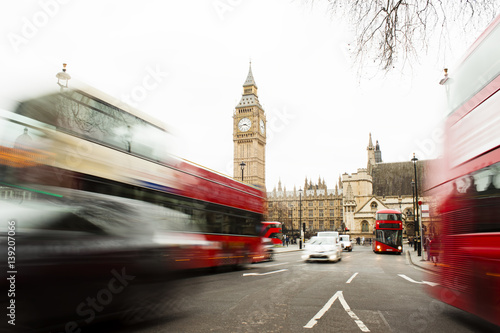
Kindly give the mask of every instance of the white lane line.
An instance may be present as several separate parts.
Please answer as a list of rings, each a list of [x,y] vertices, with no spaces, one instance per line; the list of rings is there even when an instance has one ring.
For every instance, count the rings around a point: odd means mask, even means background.
[[[339,291],[333,295],[330,299],[318,313],[303,327],[306,328],[310,328],[314,327],[317,322],[329,309],[334,302],[339,296],[340,295],[342,295],[342,291]]]
[[[355,314],[350,308],[343,296],[342,291],[337,291],[317,314],[303,327],[306,328],[313,328],[316,324],[319,319],[328,311],[335,301],[338,298],[345,310],[363,332],[371,332],[364,324]]]
[[[353,279],[357,276],[358,272],[357,272],[351,276],[346,283],[349,284],[350,284]]]
[[[272,264],[261,266],[265,268],[270,267],[278,266],[287,264],[290,262],[286,262],[284,263]]]
[[[385,324],[388,328],[390,332],[394,332],[393,331],[389,324],[385,318],[380,310],[378,310],[378,312],[381,318]]]
[[[407,276],[403,274],[399,274],[397,275],[413,283],[420,284],[427,284],[431,286],[435,286],[440,284],[432,282],[426,281],[420,281],[422,282],[416,281]]]
[[[288,269],[280,269],[282,270],[273,271],[265,273],[244,273],[243,276],[262,276],[276,273],[286,271],[288,271]]]

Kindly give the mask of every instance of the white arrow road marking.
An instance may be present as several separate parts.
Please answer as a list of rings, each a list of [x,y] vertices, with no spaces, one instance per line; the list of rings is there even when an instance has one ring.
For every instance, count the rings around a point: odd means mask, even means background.
[[[346,283],[349,284],[350,284],[353,279],[357,276],[358,272],[356,272],[356,273],[352,275]]]
[[[342,291],[337,291],[317,314],[303,327],[306,328],[310,328],[314,327],[317,322],[330,308],[338,297],[344,309],[349,315],[353,319],[354,319],[359,328],[364,332],[371,332],[358,317],[354,313],[350,308],[343,296]]]
[[[422,284],[427,284],[431,286],[435,286],[440,284],[432,282],[426,281],[420,281],[422,282],[416,281],[410,278],[405,275],[401,274],[399,274],[397,275],[413,283]]]
[[[243,276],[260,276],[272,274],[280,272],[286,271],[289,269],[280,269],[282,270],[273,271],[265,273],[244,273]]]

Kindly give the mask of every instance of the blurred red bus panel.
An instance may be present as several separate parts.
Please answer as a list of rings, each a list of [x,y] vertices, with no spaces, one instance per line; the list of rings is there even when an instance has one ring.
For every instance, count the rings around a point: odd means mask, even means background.
[[[205,243],[185,244],[170,244],[179,248],[172,264],[174,268],[185,269],[249,263],[264,260],[264,251],[260,235],[261,222],[264,210],[265,193],[260,188],[246,184],[191,162],[174,157],[168,153],[171,140],[163,123],[91,87],[83,86],[20,102],[15,112],[2,112],[0,119],[0,170],[3,176],[0,185],[24,190],[43,195],[44,188],[51,187],[47,192],[57,194],[57,188],[67,188],[144,201],[175,210],[190,217],[187,229],[191,234],[194,230],[205,239]],[[173,215],[158,224],[175,222]]]
[[[272,221],[264,221],[263,223],[262,221],[263,230],[261,234],[263,238],[270,238],[274,244],[282,245],[282,239],[282,225],[280,222]]]
[[[427,288],[435,298],[500,325],[500,142],[500,16],[498,16],[473,44],[457,68],[450,71],[448,80],[440,82],[445,85],[448,102],[448,116],[444,127],[445,139],[442,160],[438,160],[426,187],[435,202],[431,207],[431,213],[438,226],[435,237],[438,245],[433,250],[439,271],[439,286]]]

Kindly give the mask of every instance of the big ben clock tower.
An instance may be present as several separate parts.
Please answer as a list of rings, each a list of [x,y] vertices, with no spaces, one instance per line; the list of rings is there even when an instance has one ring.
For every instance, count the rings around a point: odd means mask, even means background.
[[[266,126],[266,118],[265,113],[258,100],[257,89],[253,76],[250,63],[249,71],[246,79],[243,85],[243,92],[241,100],[235,108],[233,116],[234,167],[233,177],[246,183],[259,186],[265,192],[265,166]]]

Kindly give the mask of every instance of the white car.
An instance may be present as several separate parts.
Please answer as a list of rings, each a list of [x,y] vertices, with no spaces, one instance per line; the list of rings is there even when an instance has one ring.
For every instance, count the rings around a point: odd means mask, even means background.
[[[311,238],[309,242],[305,244],[304,253],[301,258],[307,262],[312,261],[333,261],[337,262],[341,260],[342,248],[336,237],[322,237],[319,236]]]
[[[352,252],[352,244],[350,240],[350,236],[348,235],[340,235],[340,242],[342,249],[350,252],[351,250]]]
[[[321,231],[323,232],[318,232],[317,235],[319,237],[334,237],[338,238],[339,236],[339,232],[333,231]]]

